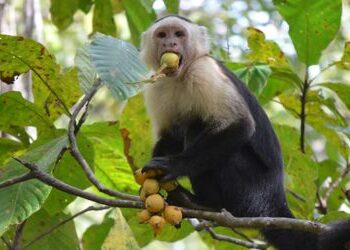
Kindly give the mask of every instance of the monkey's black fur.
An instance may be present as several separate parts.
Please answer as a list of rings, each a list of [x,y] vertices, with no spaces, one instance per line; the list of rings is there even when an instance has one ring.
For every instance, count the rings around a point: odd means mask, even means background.
[[[184,205],[177,198],[182,195],[196,204],[216,209],[224,208],[237,217],[256,217],[261,216],[294,218],[287,205],[283,182],[283,164],[279,142],[274,132],[270,121],[259,103],[242,82],[219,62],[217,62],[223,72],[232,82],[244,100],[255,122],[255,130],[243,119],[236,121],[227,128],[219,130],[221,124],[206,122],[198,117],[192,117],[187,120],[180,120],[170,128],[162,132],[159,140],[154,147],[153,158],[143,169],[162,168],[166,174],[162,180],[174,179],[180,176],[189,176],[193,187],[194,195],[187,192],[181,187],[168,197],[176,197],[172,201]],[[340,250],[345,249],[345,243],[350,241],[350,223],[346,222],[332,227],[333,229],[322,235],[290,230],[262,230],[268,241],[283,250]]]

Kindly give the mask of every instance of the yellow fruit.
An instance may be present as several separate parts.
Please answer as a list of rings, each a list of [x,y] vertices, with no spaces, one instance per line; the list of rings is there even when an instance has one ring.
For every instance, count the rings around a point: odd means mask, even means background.
[[[145,173],[144,172],[143,174],[141,169],[139,169],[135,171],[134,174],[135,181],[140,185],[144,185],[143,184],[147,177]]]
[[[158,193],[160,189],[160,185],[158,181],[154,179],[146,179],[143,184],[142,190],[143,189],[147,197],[149,195]]]
[[[177,68],[179,66],[180,58],[178,54],[170,52],[165,52],[161,57],[161,65],[165,64],[167,67],[168,68]]]
[[[168,192],[175,190],[177,186],[177,182],[175,181],[168,181],[166,182],[165,182],[161,184],[161,188]]]
[[[140,223],[143,223],[147,221],[151,218],[151,215],[149,211],[145,209],[143,210],[138,212],[137,215],[138,219]]]
[[[167,206],[164,211],[164,217],[167,222],[172,225],[179,225],[182,219],[182,213],[180,209],[178,207],[174,206]]]
[[[156,215],[155,215],[151,217],[148,222],[152,227],[153,230],[155,235],[161,234],[160,233],[163,228],[165,224],[165,219],[163,217]]]
[[[162,196],[158,194],[153,194],[149,196],[148,196],[145,201],[145,206],[148,211],[152,213],[157,213],[163,210],[165,202]]]
[[[146,194],[143,188],[141,188],[140,193],[140,199],[143,201],[145,201],[147,196],[146,195]]]

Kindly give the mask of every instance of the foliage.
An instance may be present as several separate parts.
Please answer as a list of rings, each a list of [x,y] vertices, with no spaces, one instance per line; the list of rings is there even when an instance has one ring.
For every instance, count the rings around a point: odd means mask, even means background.
[[[142,87],[129,83],[138,81],[147,76],[147,67],[138,60],[137,49],[141,34],[156,18],[156,13],[152,6],[153,1],[142,0],[94,1],[86,0],[64,1],[52,0],[50,11],[53,24],[60,30],[68,29],[73,22],[76,12],[93,13],[92,24],[94,36],[91,43],[78,50],[76,58],[76,68],[62,69],[45,47],[36,41],[18,36],[0,35],[0,80],[7,84],[16,84],[17,77],[30,71],[32,75],[34,102],[29,102],[16,90],[0,94],[0,132],[7,134],[0,138],[0,185],[12,178],[25,175],[28,171],[11,157],[15,156],[37,164],[41,170],[54,176],[64,182],[81,189],[92,188],[81,168],[66,149],[68,144],[66,119],[72,116],[71,111],[82,95],[88,92],[98,74],[120,106],[124,107],[120,101],[129,99],[118,119],[98,121],[92,119],[81,127],[78,137],[79,149],[101,183],[107,187],[126,193],[136,194],[139,190],[133,179],[132,170],[142,166],[150,159],[152,143],[150,124],[143,103],[142,95],[137,95]],[[273,0],[275,8],[288,24],[290,38],[297,52],[297,58],[289,58],[275,41],[267,40],[264,33],[255,27],[248,27],[247,32],[248,51],[243,62],[233,62],[224,57],[226,66],[245,82],[269,114],[282,147],[286,173],[285,180],[289,207],[297,217],[320,221],[325,223],[350,217],[348,213],[338,211],[343,204],[349,205],[346,195],[349,179],[344,173],[349,170],[349,141],[350,131],[347,120],[350,109],[350,84],[325,73],[334,66],[346,71],[350,69],[350,42],[345,43],[342,57],[324,67],[321,54],[336,37],[339,30],[342,11],[341,0],[293,0],[289,1]],[[37,241],[32,240],[71,216],[66,210],[76,197],[54,189],[37,180],[29,180],[0,189],[0,235],[7,239],[13,237],[16,224],[26,221],[20,245],[33,249],[77,249],[79,240],[72,220]],[[130,249],[139,249],[155,239],[149,227],[137,223],[134,209],[124,208],[107,213],[101,223],[91,225],[82,237],[83,249],[98,249],[118,244]],[[190,224],[185,220],[180,230],[168,226],[158,238],[165,241],[176,241],[189,235],[194,230]],[[114,18],[118,13],[124,13],[131,33],[131,44],[111,37],[120,34]],[[242,249],[215,240],[202,233],[202,237],[207,244],[218,249]],[[178,13],[180,1],[164,1],[168,13]],[[308,73],[310,65],[317,65],[321,68],[320,77],[310,78]],[[325,144],[325,148],[321,153],[314,151],[314,142]],[[240,238],[241,236],[218,227],[217,232]],[[27,132],[27,127],[34,127],[38,133],[36,138]],[[251,237],[256,237],[256,231],[249,230],[244,232]]]

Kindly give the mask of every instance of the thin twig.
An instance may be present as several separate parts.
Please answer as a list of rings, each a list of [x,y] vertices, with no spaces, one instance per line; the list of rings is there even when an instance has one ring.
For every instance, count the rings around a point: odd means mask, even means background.
[[[10,242],[8,241],[7,240],[4,236],[1,236],[1,239],[8,249],[10,250],[11,246]]]
[[[316,80],[319,76],[330,68],[336,65],[337,63],[338,62],[334,62],[330,64],[325,67],[326,68],[321,69],[319,73],[309,81],[310,84]]]
[[[30,179],[33,179],[34,177],[34,175],[30,172],[25,174],[24,175],[13,178],[6,181],[1,182],[0,185],[0,189],[3,188],[19,183],[26,181]]]
[[[92,98],[102,84],[102,81],[98,78],[93,85],[91,89],[78,104],[76,108],[73,113],[68,126],[68,136],[71,148],[71,155],[76,159],[79,164],[83,169],[87,177],[92,184],[101,192],[111,196],[118,197],[124,199],[138,201],[141,199],[137,196],[124,193],[113,190],[106,187],[98,181],[91,168],[81,153],[78,147],[76,140],[76,131],[77,133],[76,119],[78,115],[81,110]]]
[[[249,248],[260,249],[265,249],[269,246],[267,244],[261,243],[257,243],[243,240],[225,235],[215,233],[215,231],[211,228],[207,228],[206,231],[208,231],[212,238],[221,241],[225,241]]]
[[[10,249],[13,250],[19,250],[21,249],[20,245],[20,241],[24,227],[26,223],[26,220],[24,220],[24,221],[17,225],[15,235],[13,242],[13,243]]]
[[[58,228],[62,226],[68,222],[85,213],[91,211],[97,211],[104,210],[109,208],[111,207],[107,206],[100,207],[91,206],[84,209],[68,218],[62,221],[36,237],[23,247],[24,250],[34,243],[38,241],[44,237],[50,234]]]
[[[144,203],[140,201],[132,200],[110,199],[106,198],[90,193],[84,191],[63,182],[57,179],[49,174],[42,171],[34,164],[30,163],[18,158],[13,158],[16,160],[22,164],[22,165],[31,170],[35,177],[40,180],[44,183],[55,188],[67,193],[84,198],[88,200],[94,201],[100,204],[107,205],[113,207],[121,207],[140,208],[144,208]]]
[[[304,82],[302,86],[302,92],[300,98],[301,105],[300,116],[300,149],[302,153],[305,153],[305,134],[306,114],[306,109],[307,97],[309,86],[309,77],[308,68],[306,68],[305,73],[305,77]]]

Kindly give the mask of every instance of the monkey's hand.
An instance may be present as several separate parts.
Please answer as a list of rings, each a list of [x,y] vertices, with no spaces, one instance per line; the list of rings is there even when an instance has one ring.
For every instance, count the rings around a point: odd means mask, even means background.
[[[167,181],[176,179],[179,175],[178,175],[174,172],[174,168],[171,168],[171,161],[169,157],[163,156],[161,157],[155,157],[148,163],[142,168],[142,172],[146,172],[150,170],[155,170],[161,172],[159,180],[161,182],[165,182]]]

